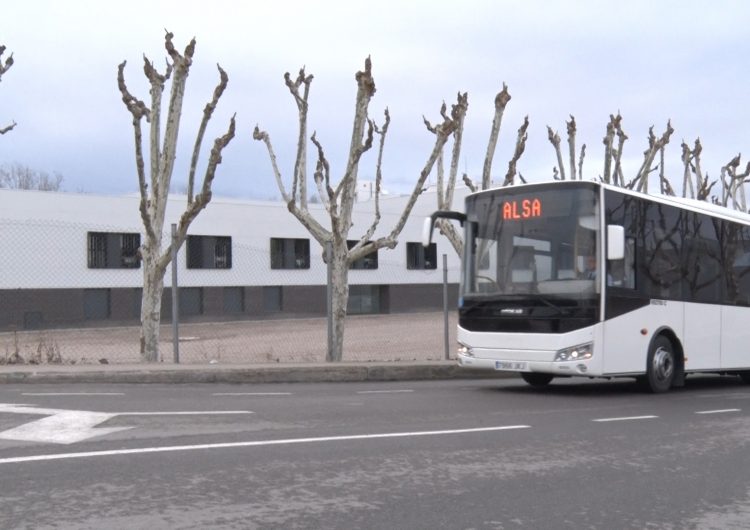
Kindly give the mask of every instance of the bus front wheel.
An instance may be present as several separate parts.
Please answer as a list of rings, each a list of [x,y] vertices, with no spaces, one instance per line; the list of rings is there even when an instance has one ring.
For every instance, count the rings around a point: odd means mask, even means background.
[[[648,390],[654,393],[660,393],[667,392],[671,387],[674,380],[676,368],[676,361],[674,348],[671,342],[667,337],[660,335],[654,339],[649,351],[647,361],[647,370],[645,380]]]
[[[522,372],[521,376],[525,382],[534,387],[543,387],[548,385],[552,380],[554,376],[549,374],[538,373],[534,373]]]

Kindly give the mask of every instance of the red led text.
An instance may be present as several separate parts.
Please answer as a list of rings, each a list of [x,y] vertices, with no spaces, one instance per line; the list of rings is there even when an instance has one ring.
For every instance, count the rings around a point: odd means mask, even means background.
[[[510,220],[534,218],[540,217],[542,214],[541,201],[538,199],[526,199],[521,200],[505,202],[502,207],[502,218],[505,220]]]

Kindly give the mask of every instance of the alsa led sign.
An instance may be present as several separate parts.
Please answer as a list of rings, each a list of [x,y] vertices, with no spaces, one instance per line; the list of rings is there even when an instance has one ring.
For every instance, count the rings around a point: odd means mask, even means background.
[[[533,198],[535,199],[521,199],[508,201],[502,204],[502,216],[503,220],[516,220],[536,218],[541,217],[542,213],[542,204],[539,199]]]

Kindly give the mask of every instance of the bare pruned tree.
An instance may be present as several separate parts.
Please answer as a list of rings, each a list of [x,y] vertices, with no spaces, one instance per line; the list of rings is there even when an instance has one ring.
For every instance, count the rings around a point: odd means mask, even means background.
[[[456,105],[453,106],[452,115],[456,116],[456,127],[452,134],[453,144],[449,174],[446,180],[444,175],[443,152],[439,154],[437,169],[437,205],[439,210],[451,210],[454,195],[463,136],[463,129],[465,116],[468,109],[468,95],[459,93]],[[500,133],[504,113],[507,105],[511,98],[507,85],[503,82],[503,88],[495,97],[495,112],[491,126],[480,184],[475,183],[467,174],[463,174],[463,181],[471,191],[475,191],[488,189],[493,185],[491,176],[492,168]],[[517,176],[523,182],[523,177],[517,170],[517,164],[525,149],[529,121],[527,116],[518,131],[514,152],[508,164],[508,169],[502,183],[503,186],[513,185]],[[459,257],[463,251],[463,237],[447,219],[438,219],[437,225],[441,233],[447,237]],[[428,130],[434,134],[439,132],[425,119],[425,124]],[[440,111],[445,120],[445,104]]]
[[[48,191],[60,191],[63,178],[62,174],[56,173],[52,175],[17,163],[12,165],[5,165],[0,168],[0,188]]]
[[[451,114],[455,117],[456,127],[452,135],[453,141],[453,146],[448,179],[445,179],[444,162],[444,154],[442,149],[439,154],[436,167],[437,175],[437,197],[438,209],[443,210],[451,209],[456,182],[461,148],[462,144],[463,125],[468,106],[468,94],[457,93],[457,103],[453,105]],[[441,233],[445,235],[458,254],[461,255],[463,244],[462,237],[450,223],[442,219],[437,223]],[[441,132],[440,127],[433,126],[427,119],[423,117],[426,128],[437,137]],[[447,117],[446,112],[447,108],[444,102],[440,111],[444,121]]]
[[[0,44],[0,80],[2,80],[3,75],[11,68],[14,63],[13,56],[12,52],[3,64],[2,57],[6,49],[6,46]],[[11,130],[17,125],[14,120],[11,124],[4,127],[0,127],[0,135],[5,134]]]
[[[634,189],[648,194],[649,180],[651,173],[659,170],[660,191],[665,194],[674,195],[674,191],[665,173],[664,166],[664,150],[674,130],[669,120],[665,131],[659,139],[654,135],[653,126],[649,128],[648,147],[644,152],[644,159],[637,173],[630,181],[626,182],[622,166],[622,158],[624,145],[628,137],[622,127],[622,118],[619,114],[610,116],[603,142],[605,150],[603,173],[598,178],[603,182],[629,189]],[[559,166],[553,167],[553,178],[557,180],[564,180],[566,176],[561,149],[561,140],[558,134],[548,126],[548,137],[555,150]],[[576,130],[575,118],[571,115],[571,120],[566,122],[568,135],[570,172],[571,179],[576,180],[575,142]],[[583,179],[583,163],[586,145],[582,144],[577,167],[577,179]],[[659,165],[653,166],[657,153],[660,157]],[[614,144],[617,137],[617,145]]]
[[[549,126],[547,126],[548,134],[548,139],[555,150],[557,158],[558,165],[553,168],[553,178],[556,180],[565,180],[569,174],[570,180],[583,180],[583,162],[585,155],[586,145],[582,144],[576,168],[576,138],[577,128],[574,116],[570,115],[570,121],[566,122],[566,126],[568,138],[569,162],[569,173],[566,174],[561,147],[561,139],[558,133]]]
[[[144,278],[141,311],[141,330],[140,351],[142,359],[147,362],[156,362],[159,358],[159,328],[164,275],[171,260],[172,244],[179,248],[186,238],[189,225],[211,200],[211,189],[217,167],[222,161],[222,152],[235,135],[235,116],[231,118],[227,132],[214,140],[199,193],[194,194],[195,174],[204,134],[209,121],[228,82],[227,74],[217,65],[220,79],[211,99],[204,109],[203,116],[195,141],[188,178],[186,207],[179,220],[176,240],[166,246],[163,241],[167,200],[175,162],[177,141],[186,83],[196,44],[195,39],[191,40],[181,55],[172,43],[173,33],[167,32],[165,36],[165,47],[169,57],[165,74],[159,74],[153,63],[144,56],[144,72],[150,84],[151,103],[149,107],[129,92],[124,79],[125,60],[119,65],[117,79],[123,102],[131,114],[134,131],[136,164],[140,195],[140,211],[145,237],[140,249]],[[144,118],[150,124],[148,149],[150,157],[148,175],[144,161],[142,129],[141,123]],[[162,94],[169,79],[172,83],[162,140]]]
[[[739,172],[739,168],[741,163],[741,154],[739,154],[721,168],[720,178],[722,183],[722,194],[721,198],[718,202],[724,206],[729,206],[731,201],[731,206],[735,209],[747,212],[745,185],[750,179],[750,161],[746,166],[744,171]]]
[[[332,350],[327,353],[327,360],[336,362],[342,359],[346,312],[349,292],[348,279],[349,266],[355,261],[380,248],[395,248],[398,237],[447,139],[455,131],[459,117],[456,113],[449,116],[443,113],[443,122],[436,127],[437,134],[434,146],[416,181],[414,188],[397,223],[386,236],[374,238],[380,219],[379,199],[382,183],[382,159],[390,118],[388,110],[384,110],[384,123],[379,127],[368,115],[369,104],[375,92],[375,83],[372,75],[371,60],[367,57],[364,70],[356,73],[357,91],[350,147],[346,167],[338,184],[332,182],[330,165],[322,145],[314,132],[310,138],[317,152],[317,161],[313,179],[329,221],[326,226],[313,216],[308,208],[308,178],[306,166],[307,127],[310,89],[313,78],[302,69],[294,80],[288,72],[283,78],[298,108],[299,126],[296,158],[292,174],[291,191],[288,191],[281,174],[269,134],[256,125],[252,138],[265,143],[279,191],[289,210],[323,247],[330,243],[332,252],[330,265],[332,270],[333,340]],[[378,149],[376,165],[375,202],[374,220],[351,249],[347,243],[352,225],[358,170],[363,155],[372,148],[376,134],[378,138]]]

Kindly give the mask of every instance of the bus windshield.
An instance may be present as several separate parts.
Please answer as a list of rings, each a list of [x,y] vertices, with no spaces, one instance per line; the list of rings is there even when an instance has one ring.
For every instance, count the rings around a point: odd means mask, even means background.
[[[505,298],[509,295],[533,295],[570,299],[590,298],[599,289],[597,279],[601,266],[598,248],[600,224],[597,190],[593,185],[582,184],[548,189],[542,186],[517,190],[508,187],[467,197],[466,212],[465,266],[461,287],[463,299]]]

